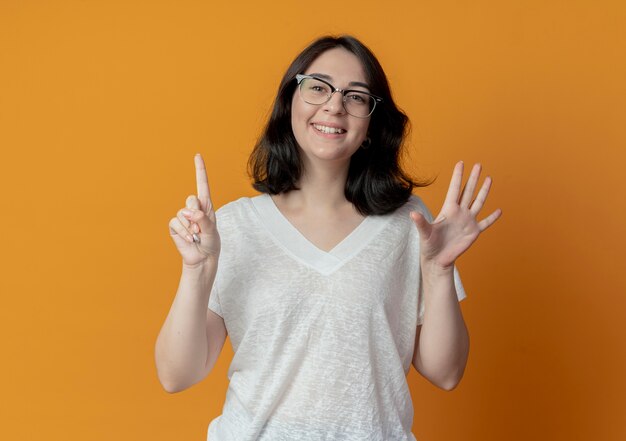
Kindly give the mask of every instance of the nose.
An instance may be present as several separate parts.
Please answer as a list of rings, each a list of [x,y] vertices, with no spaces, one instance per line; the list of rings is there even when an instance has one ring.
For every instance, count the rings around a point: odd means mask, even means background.
[[[339,91],[334,91],[331,97],[324,105],[324,110],[330,113],[334,113],[341,114],[345,112],[343,104],[343,94]]]

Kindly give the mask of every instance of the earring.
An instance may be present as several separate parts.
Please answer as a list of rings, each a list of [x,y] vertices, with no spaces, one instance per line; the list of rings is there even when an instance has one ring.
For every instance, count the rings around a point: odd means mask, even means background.
[[[368,136],[363,142],[360,147],[363,149],[367,149],[371,146],[371,142],[372,142],[370,137]]]

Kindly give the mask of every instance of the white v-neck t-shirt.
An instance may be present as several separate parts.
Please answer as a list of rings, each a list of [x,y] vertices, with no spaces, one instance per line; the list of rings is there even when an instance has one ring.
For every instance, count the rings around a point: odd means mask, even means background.
[[[217,274],[208,307],[223,318],[235,354],[228,371],[229,385],[222,414],[211,422],[208,429],[208,441],[231,441],[354,440],[365,441],[416,440],[411,432],[414,411],[406,378],[412,361],[417,326],[423,322],[424,307],[420,286],[419,236],[409,211],[420,211],[432,222],[432,216],[418,196],[412,196],[407,204],[388,215],[367,217],[343,240],[329,252],[322,251],[306,239],[281,213],[268,194],[250,198],[241,198],[222,207],[217,213],[217,224],[222,243]],[[455,284],[458,300],[466,297],[456,268]]]

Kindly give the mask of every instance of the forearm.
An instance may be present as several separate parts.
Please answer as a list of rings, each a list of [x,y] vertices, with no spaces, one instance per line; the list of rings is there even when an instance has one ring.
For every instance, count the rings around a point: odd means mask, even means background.
[[[415,368],[433,383],[447,390],[453,389],[461,379],[466,365],[469,351],[469,337],[462,315],[455,289],[453,268],[443,269],[427,264],[422,263],[422,277],[424,301],[424,316],[414,361]]]
[[[178,289],[170,310],[157,339],[155,349],[155,356],[158,374],[160,380],[166,390],[173,391],[184,389],[201,380],[206,366],[208,352],[207,323],[207,308],[210,292],[214,281],[217,268],[217,260],[195,267],[183,267]]]

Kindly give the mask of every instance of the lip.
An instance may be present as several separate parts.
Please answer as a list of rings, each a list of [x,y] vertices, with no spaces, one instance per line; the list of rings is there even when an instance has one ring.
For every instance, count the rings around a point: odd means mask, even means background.
[[[337,123],[321,121],[315,121],[310,124],[312,125],[319,125],[326,126],[328,127],[341,129],[347,132],[347,131],[344,126],[341,125]]]
[[[328,139],[336,139],[345,137],[347,133],[347,130],[339,124],[326,122],[314,122],[310,124],[310,126],[312,131],[318,136]],[[344,133],[326,133],[319,130],[314,126],[319,125],[337,129],[342,129]]]

